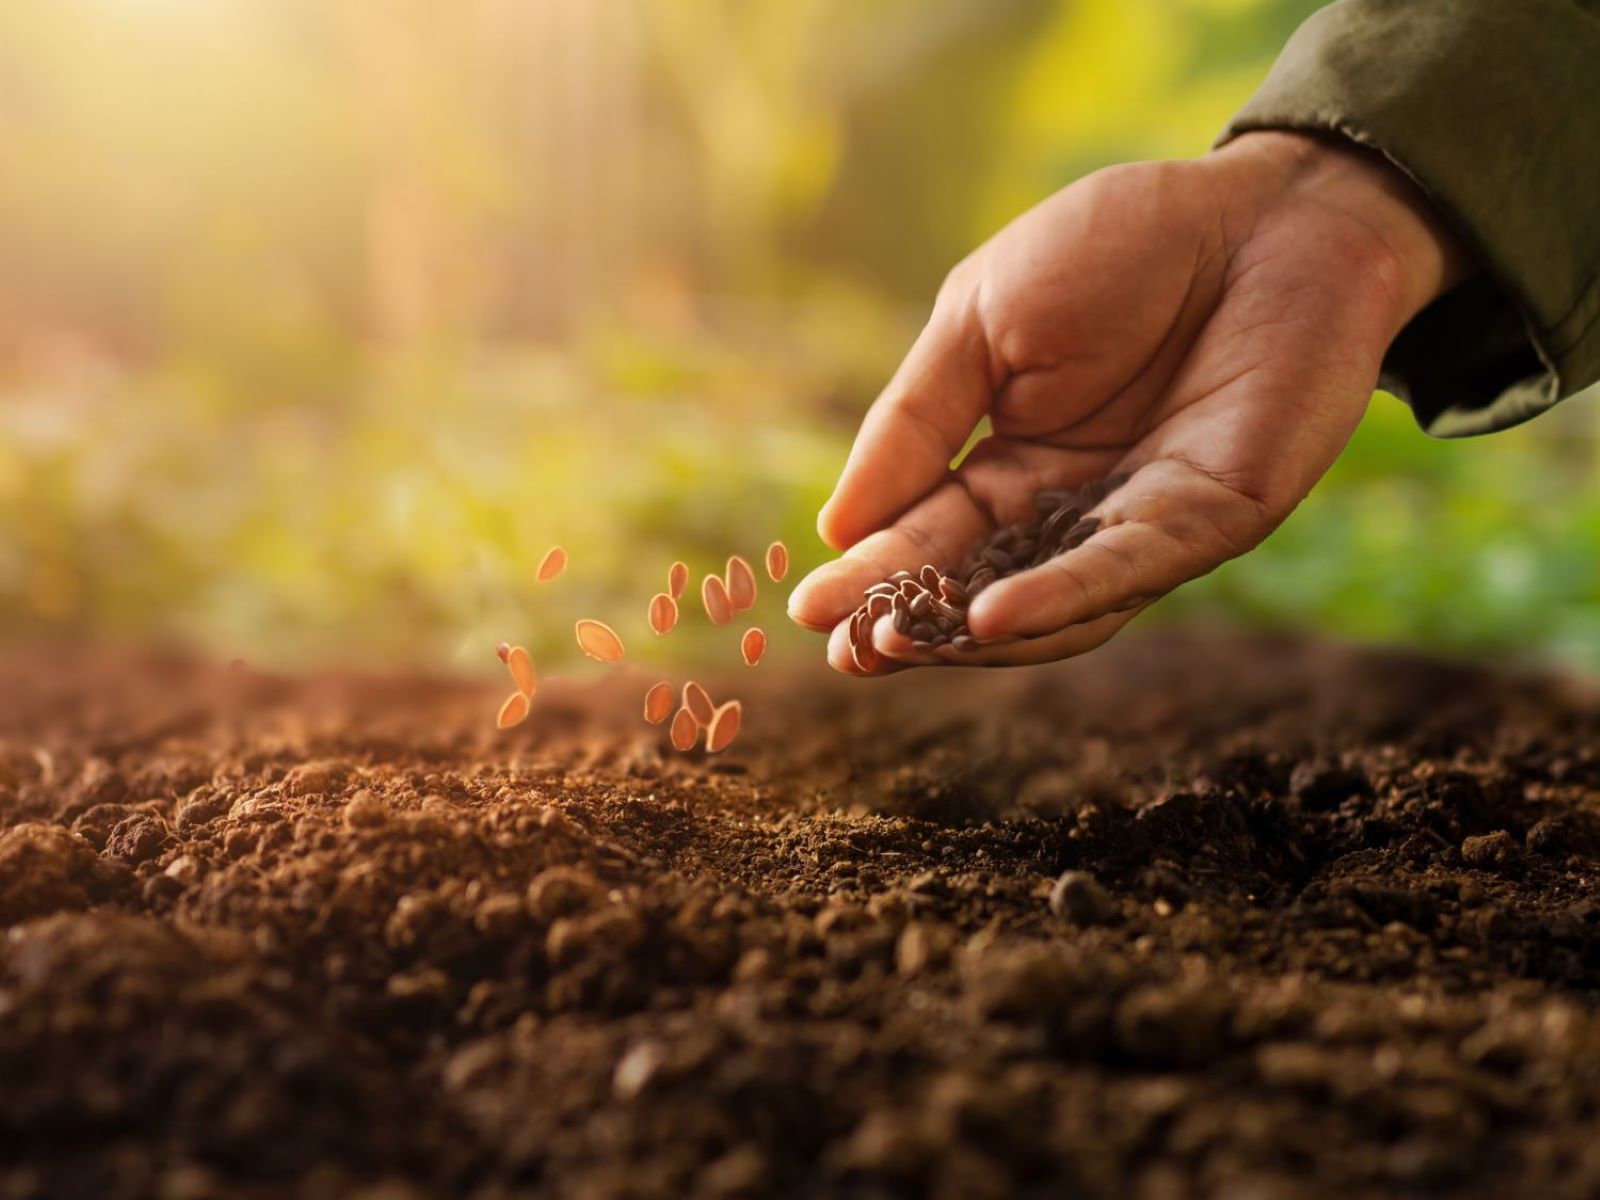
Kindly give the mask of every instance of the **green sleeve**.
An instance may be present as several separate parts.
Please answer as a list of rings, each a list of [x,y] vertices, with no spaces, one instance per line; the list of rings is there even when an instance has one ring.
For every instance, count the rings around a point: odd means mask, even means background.
[[[1314,14],[1292,37],[1264,84],[1224,132],[1222,141],[1255,129],[1300,129],[1337,133],[1378,150],[1416,182],[1474,252],[1485,273],[1431,304],[1402,331],[1386,359],[1382,385],[1409,402],[1423,428],[1440,437],[1474,434],[1515,425],[1600,378],[1600,0],[1339,0]]]

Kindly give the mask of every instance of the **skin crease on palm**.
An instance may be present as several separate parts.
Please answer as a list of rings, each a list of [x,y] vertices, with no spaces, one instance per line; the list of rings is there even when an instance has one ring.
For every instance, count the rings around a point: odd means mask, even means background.
[[[1017,665],[1071,657],[1102,644],[1157,597],[1255,546],[1283,521],[1341,453],[1366,409],[1386,348],[1412,315],[1471,272],[1471,262],[1424,197],[1400,171],[1366,150],[1307,134],[1251,133],[1198,160],[1121,165],[1084,178],[1022,215],[952,270],[917,341],[864,421],[836,489],[819,516],[819,533],[842,555],[802,580],[790,598],[790,615],[804,627],[830,632],[829,661],[856,675],[843,625],[867,587],[901,569],[957,563],[979,537],[1030,514],[1034,493],[1125,472],[1130,479],[1096,510],[1104,525],[1085,545],[988,588],[971,606],[967,623],[984,646],[969,653],[915,651],[885,617],[873,632],[887,671],[943,663]],[[984,416],[993,429],[953,470],[950,464]]]

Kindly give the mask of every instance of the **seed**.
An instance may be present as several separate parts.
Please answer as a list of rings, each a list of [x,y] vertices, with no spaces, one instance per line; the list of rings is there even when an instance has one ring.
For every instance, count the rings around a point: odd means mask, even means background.
[[[870,618],[875,620],[889,614],[893,611],[893,602],[889,596],[879,593],[870,597],[864,606]]]
[[[952,648],[961,652],[968,652],[978,649],[980,644],[974,638],[969,635],[962,634],[954,637],[951,641]]]
[[[500,709],[496,720],[497,728],[503,730],[516,726],[526,719],[531,708],[528,696],[519,690],[507,697]]]
[[[553,546],[546,553],[539,564],[536,574],[538,582],[547,582],[553,580],[563,573],[568,563],[568,554],[561,546]]]
[[[706,690],[696,682],[689,681],[682,688],[682,707],[688,711],[699,725],[708,725],[714,714],[714,706]]]
[[[737,699],[726,703],[716,709],[706,735],[706,750],[711,753],[717,753],[727,748],[737,736],[742,725],[742,705]]]
[[[967,585],[967,592],[969,600],[974,598],[997,579],[997,575],[993,568],[985,566],[975,571]]]
[[[650,687],[646,693],[644,703],[644,719],[651,724],[659,724],[671,713],[673,704],[673,689],[668,682],[659,682]]]
[[[687,584],[689,573],[687,565],[682,560],[673,564],[669,571],[668,579],[669,583],[668,592],[672,599],[676,600],[680,599]]]
[[[929,622],[914,622],[910,628],[909,635],[913,641],[919,641],[926,642],[931,640],[937,632],[936,628]]]
[[[920,570],[918,577],[923,587],[931,591],[938,587],[940,576],[938,569],[931,564],[925,564]]]
[[[748,562],[738,555],[732,555],[727,561],[725,575],[725,585],[735,613],[746,611],[755,605],[757,597],[757,585],[755,576]]]
[[[746,665],[753,666],[757,665],[764,654],[767,643],[767,638],[763,630],[753,627],[745,632],[741,641],[741,653]]]
[[[967,592],[965,587],[952,577],[946,576],[940,580],[940,594],[947,603],[958,605],[966,604],[967,598]]]
[[[877,594],[892,597],[899,593],[899,587],[895,584],[885,581],[873,585],[864,591],[864,597],[869,599]]]
[[[724,581],[719,576],[709,575],[704,578],[702,585],[702,600],[706,613],[714,625],[721,626],[727,624],[734,617],[734,608]]]
[[[913,576],[911,572],[904,570],[898,570],[889,577],[888,582],[898,585],[904,582],[912,580]]]
[[[874,673],[881,663],[881,658],[873,643],[873,631],[876,620],[866,610],[858,609],[853,617],[849,631],[849,646],[853,662],[863,672]]]
[[[926,651],[933,648],[933,642],[925,640],[915,640],[911,643],[913,649],[920,651]]]
[[[1054,510],[1043,524],[1040,531],[1040,542],[1047,544],[1054,543],[1081,518],[1081,511],[1074,506],[1068,505]]]
[[[786,577],[789,567],[789,553],[784,543],[780,541],[774,541],[768,548],[766,554],[766,567],[768,575],[773,582],[780,582]]]
[[[648,616],[650,626],[657,636],[662,636],[669,632],[676,626],[679,616],[678,606],[675,599],[668,593],[658,593],[650,602]]]
[[[698,738],[700,724],[687,708],[680,707],[674,715],[669,731],[670,741],[674,748],[683,752],[692,750]]]
[[[511,647],[509,643],[502,641],[497,648],[497,655],[503,663],[508,662],[508,658]]]
[[[619,636],[605,623],[589,619],[577,621],[575,628],[578,644],[585,654],[598,661],[607,662],[617,661],[624,656],[625,648]]]
[[[536,679],[533,663],[528,651],[522,645],[509,649],[507,656],[507,665],[520,693],[531,698],[536,689]]]
[[[927,617],[929,613],[932,600],[928,593],[922,591],[909,601],[909,611],[912,617],[919,619]]]

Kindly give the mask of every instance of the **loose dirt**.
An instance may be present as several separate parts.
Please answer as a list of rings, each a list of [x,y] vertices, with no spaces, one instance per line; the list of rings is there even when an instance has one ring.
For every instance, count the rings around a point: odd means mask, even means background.
[[[172,660],[15,651],[0,661],[0,1196],[58,1197],[805,1196],[1580,1196],[1600,1190],[1600,895],[1600,707],[1572,684],[1261,637],[1135,637],[1048,672],[911,674],[865,683],[772,667],[737,680],[749,720],[722,756],[676,755],[638,713],[646,680],[623,668],[593,690],[544,679],[535,716],[509,734],[490,728],[504,680],[269,676]]]

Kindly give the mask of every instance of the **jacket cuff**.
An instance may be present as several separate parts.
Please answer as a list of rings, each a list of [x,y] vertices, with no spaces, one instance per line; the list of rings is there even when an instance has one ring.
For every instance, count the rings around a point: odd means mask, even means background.
[[[1464,436],[1516,425],[1600,378],[1600,221],[1594,217],[1600,170],[1600,13],[1592,0],[1337,0],[1308,19],[1292,37],[1261,88],[1223,132],[1219,144],[1252,130],[1293,129],[1337,134],[1376,150],[1414,181],[1476,256],[1485,273],[1433,302],[1400,332],[1386,359],[1381,384],[1410,403],[1422,427],[1436,436]]]

